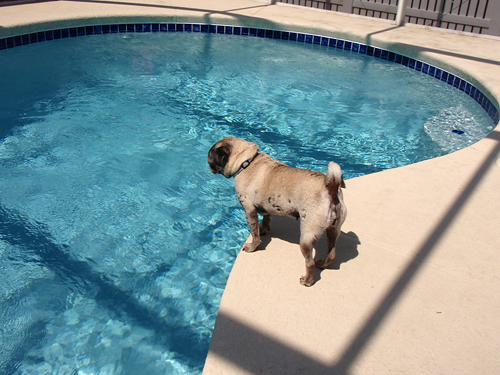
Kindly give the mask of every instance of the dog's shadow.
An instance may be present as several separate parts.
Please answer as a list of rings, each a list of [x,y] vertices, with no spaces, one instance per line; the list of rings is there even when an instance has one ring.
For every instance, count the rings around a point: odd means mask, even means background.
[[[277,238],[290,243],[297,244],[297,248],[300,252],[299,248],[300,240],[300,222],[292,218],[284,217],[273,217],[270,231],[261,237],[262,242],[257,249],[262,250],[266,248],[272,240],[272,238]],[[332,269],[339,270],[342,263],[345,263],[357,257],[359,253],[357,247],[361,243],[358,237],[353,231],[347,233],[341,232],[336,245],[336,259],[325,269]],[[327,248],[327,243],[326,236],[324,233],[314,246],[315,250],[315,260],[325,259]],[[316,268],[314,274],[315,280],[318,281],[323,270]]]

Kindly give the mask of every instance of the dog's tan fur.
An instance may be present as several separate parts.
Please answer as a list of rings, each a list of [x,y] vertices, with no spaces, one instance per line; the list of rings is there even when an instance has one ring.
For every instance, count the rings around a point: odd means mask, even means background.
[[[245,211],[252,236],[252,241],[243,245],[242,250],[249,252],[254,252],[261,242],[260,235],[266,233],[270,228],[272,216],[289,216],[300,219],[300,247],[306,263],[306,275],[300,278],[300,284],[310,286],[314,284],[313,270],[315,266],[325,268],[335,260],[336,255],[335,246],[346,216],[346,209],[341,188],[345,186],[339,166],[333,162],[329,163],[327,175],[318,172],[290,167],[272,158],[264,153],[258,153],[259,147],[254,143],[233,137],[226,137],[217,142],[209,151],[207,160],[213,173],[219,173],[228,178],[235,176],[234,183],[239,200]],[[325,260],[315,262],[313,258],[313,248],[316,241],[326,231],[327,235],[328,251]],[[246,168],[238,172],[243,163],[255,157]],[[259,228],[258,213],[263,215],[262,228]]]

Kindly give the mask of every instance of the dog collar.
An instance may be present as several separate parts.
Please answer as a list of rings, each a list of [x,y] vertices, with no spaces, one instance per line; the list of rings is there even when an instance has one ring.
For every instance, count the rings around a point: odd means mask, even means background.
[[[254,155],[254,156],[247,160],[243,162],[238,171],[232,176],[233,178],[237,176],[240,172],[247,168],[250,164],[256,157],[258,154],[258,153]]]

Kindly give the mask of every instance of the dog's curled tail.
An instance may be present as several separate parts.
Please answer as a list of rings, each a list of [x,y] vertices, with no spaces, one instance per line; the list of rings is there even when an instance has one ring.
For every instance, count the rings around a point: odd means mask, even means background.
[[[342,176],[342,172],[340,166],[333,161],[329,163],[326,176],[326,186],[328,190],[332,196],[336,196],[339,194],[340,188],[345,188],[345,184]]]

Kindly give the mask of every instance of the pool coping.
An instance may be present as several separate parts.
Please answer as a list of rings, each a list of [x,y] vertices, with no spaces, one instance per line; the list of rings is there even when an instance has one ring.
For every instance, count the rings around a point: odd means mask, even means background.
[[[317,283],[311,288],[300,287],[298,280],[304,267],[297,241],[297,223],[291,220],[276,220],[271,233],[266,239],[266,251],[238,255],[222,299],[204,374],[387,373],[394,371],[433,373],[496,373],[500,368],[500,361],[496,355],[500,342],[496,335],[500,322],[496,313],[500,306],[500,282],[496,274],[499,243],[496,233],[500,222],[500,129],[498,125],[490,135],[470,147],[445,156],[408,166],[348,180],[345,192],[348,215],[338,247],[339,259],[330,269],[316,273]],[[500,94],[500,51],[498,39],[448,33],[427,28],[401,27],[369,19],[339,16],[335,14],[244,0],[221,1],[205,0],[131,2],[130,1],[65,1],[2,5],[0,15],[0,37],[70,26],[133,21],[216,24],[287,30],[342,39],[379,47],[440,67],[471,82],[485,93],[498,109]]]

